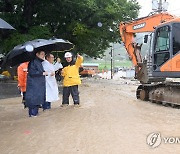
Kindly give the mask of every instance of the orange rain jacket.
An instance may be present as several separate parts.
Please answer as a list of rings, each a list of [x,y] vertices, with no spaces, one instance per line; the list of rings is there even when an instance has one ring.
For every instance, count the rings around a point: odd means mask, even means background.
[[[22,64],[18,66],[17,70],[18,78],[18,87],[20,87],[21,92],[26,92],[26,87],[27,75],[28,71],[27,73],[28,65],[29,62],[24,62],[26,63],[22,63]]]

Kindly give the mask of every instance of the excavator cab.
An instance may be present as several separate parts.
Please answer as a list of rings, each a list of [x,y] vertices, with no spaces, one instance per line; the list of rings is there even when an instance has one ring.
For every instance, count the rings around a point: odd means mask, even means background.
[[[171,22],[164,24],[161,26],[157,27],[154,33],[154,38],[152,50],[152,61],[153,65],[152,70],[153,71],[152,74],[154,77],[167,77],[176,78],[180,77],[180,23],[178,22]]]

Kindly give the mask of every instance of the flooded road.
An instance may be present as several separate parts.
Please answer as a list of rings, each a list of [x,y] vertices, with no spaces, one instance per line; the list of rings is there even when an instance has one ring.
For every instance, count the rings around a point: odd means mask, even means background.
[[[180,143],[178,139],[180,136],[180,109],[175,109],[137,100],[135,96],[135,92],[137,87],[136,83],[128,80],[119,80],[119,81],[100,79],[84,79],[83,83],[80,87],[81,108],[75,108],[71,105],[68,107],[63,109],[59,108],[61,100],[52,104],[52,110],[44,112],[40,110],[40,115],[35,118],[29,118],[27,115],[27,110],[24,110],[21,101],[20,97],[0,100],[0,154],[27,154],[31,153],[38,154],[73,154],[77,153],[84,154],[116,154],[125,153],[129,154],[133,153],[137,154],[141,153],[146,154],[150,153],[173,154],[180,153]],[[157,132],[160,137],[156,138]],[[147,141],[148,134],[149,136],[148,141]]]

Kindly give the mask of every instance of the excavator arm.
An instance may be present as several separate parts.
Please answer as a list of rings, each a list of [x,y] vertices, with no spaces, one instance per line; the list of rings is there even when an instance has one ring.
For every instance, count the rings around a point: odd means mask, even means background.
[[[168,21],[175,18],[175,17],[167,13],[162,12],[160,13],[155,13],[145,17],[136,19],[128,22],[121,22],[119,27],[120,33],[120,35],[127,51],[132,62],[135,67],[140,67],[142,62],[141,53],[140,54],[141,46],[142,45],[138,45],[134,40],[135,33],[152,32],[153,32],[155,27],[160,24],[164,22]]]
[[[135,42],[135,34],[138,33],[149,32],[153,32],[155,28],[155,27],[164,22],[166,22],[176,18],[176,17],[164,12],[159,12],[161,13],[155,13],[145,17],[136,19],[128,22],[121,22],[119,27],[120,31],[120,35],[121,37],[127,52],[132,62],[135,67],[135,78],[139,80],[142,83],[146,83],[151,82],[155,80],[164,80],[164,78],[158,79],[153,78],[149,76],[149,71],[147,67],[147,62],[142,61],[141,50],[142,43],[140,46],[139,44]]]

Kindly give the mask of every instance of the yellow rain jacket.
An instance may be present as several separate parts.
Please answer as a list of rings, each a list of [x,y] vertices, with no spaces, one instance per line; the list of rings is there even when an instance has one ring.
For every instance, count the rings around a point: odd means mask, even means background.
[[[77,59],[75,63],[75,65],[69,65],[63,68],[62,73],[63,78],[64,76],[63,85],[63,86],[67,87],[81,84],[81,82],[79,74],[79,68],[83,61],[83,57],[81,56],[79,57],[77,57]]]

